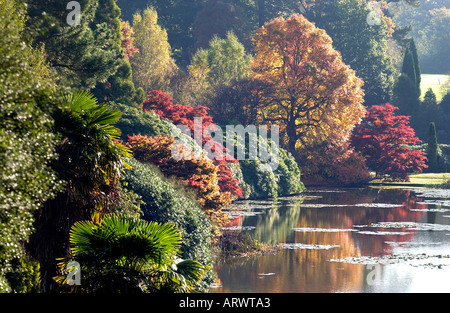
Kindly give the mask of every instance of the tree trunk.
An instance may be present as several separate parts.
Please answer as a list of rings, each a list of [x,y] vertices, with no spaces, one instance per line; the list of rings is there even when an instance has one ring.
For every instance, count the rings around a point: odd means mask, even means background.
[[[294,156],[295,154],[295,148],[297,140],[297,136],[296,131],[295,121],[293,122],[288,122],[286,129],[288,137],[288,149]]]

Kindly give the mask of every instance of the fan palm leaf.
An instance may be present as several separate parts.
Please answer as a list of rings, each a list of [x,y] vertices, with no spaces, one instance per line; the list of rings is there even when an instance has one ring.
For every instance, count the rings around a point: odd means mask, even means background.
[[[140,292],[171,291],[183,292],[190,291],[202,279],[207,269],[196,260],[178,260],[181,244],[181,235],[178,229],[172,224],[160,224],[139,219],[110,214],[97,224],[91,221],[82,221],[74,224],[70,232],[70,239],[72,255],[75,260],[81,264],[84,274],[82,291]],[[64,270],[72,259],[60,259],[59,267]],[[67,284],[67,278],[63,275],[55,278],[58,283]],[[115,285],[110,285],[113,280]]]

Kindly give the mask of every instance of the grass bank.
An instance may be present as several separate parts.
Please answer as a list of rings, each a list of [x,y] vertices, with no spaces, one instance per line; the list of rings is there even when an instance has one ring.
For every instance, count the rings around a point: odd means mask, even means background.
[[[409,186],[410,187],[435,187],[440,185],[445,186],[450,180],[450,173],[424,173],[420,174],[414,174],[410,175],[410,182],[384,182],[380,179],[374,179],[369,182],[369,185],[398,186],[399,187]]]

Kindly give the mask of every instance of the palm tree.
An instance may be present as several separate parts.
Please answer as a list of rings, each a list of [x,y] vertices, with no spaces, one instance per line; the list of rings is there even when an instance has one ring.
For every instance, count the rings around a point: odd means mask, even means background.
[[[186,292],[193,291],[195,286],[203,277],[207,268],[195,260],[179,260],[178,256],[181,244],[181,235],[178,229],[170,223],[160,224],[114,214],[108,214],[97,224],[91,221],[81,221],[73,225],[70,232],[70,240],[72,256],[81,266],[81,285],[68,287],[69,282],[66,275],[60,275],[54,279],[72,292],[132,293],[153,292]],[[66,272],[73,258],[60,259],[59,267]]]
[[[85,91],[81,91],[54,98],[63,103],[63,109],[54,110],[51,114],[54,120],[54,130],[58,137],[59,142],[56,148],[59,158],[51,163],[51,167],[57,174],[59,180],[65,183],[64,189],[53,199],[46,202],[41,209],[36,212],[34,225],[35,231],[30,237],[25,249],[40,263],[41,281],[41,292],[52,292],[55,284],[53,277],[59,273],[56,258],[65,257],[69,254],[69,231],[71,226],[78,221],[90,219],[95,212],[102,214],[111,202],[120,200],[118,189],[121,172],[127,165],[123,159],[131,155],[128,149],[114,141],[120,138],[120,130],[112,126],[121,118],[121,112],[109,109],[107,104],[98,104],[93,95]]]

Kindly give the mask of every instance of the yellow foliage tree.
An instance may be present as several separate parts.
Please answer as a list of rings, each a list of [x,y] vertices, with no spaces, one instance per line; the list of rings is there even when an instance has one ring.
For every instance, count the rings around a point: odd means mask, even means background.
[[[133,80],[136,87],[142,87],[146,93],[153,90],[159,90],[168,91],[170,80],[177,70],[177,67],[173,58],[171,47],[168,41],[167,31],[158,25],[158,15],[155,9],[151,8],[147,8],[142,14],[135,14],[133,18],[134,46],[138,49],[139,53],[134,54],[130,59],[133,72]]]

